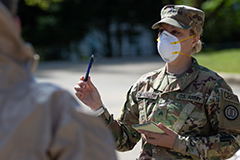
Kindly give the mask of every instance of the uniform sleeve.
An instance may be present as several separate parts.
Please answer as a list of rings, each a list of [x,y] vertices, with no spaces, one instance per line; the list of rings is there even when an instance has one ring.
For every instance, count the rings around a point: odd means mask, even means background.
[[[226,160],[239,160],[240,158],[240,150],[239,150],[229,159]]]
[[[61,160],[116,160],[116,155],[114,147],[114,143],[113,138],[111,133],[104,124],[99,118],[89,114],[80,106],[70,94],[64,91],[56,91],[52,97],[51,111],[52,121],[52,131],[51,142],[49,145],[49,150],[48,152],[50,159]]]
[[[113,115],[110,115],[106,108],[105,109],[104,113],[99,116],[104,120],[107,125],[111,129],[115,139],[117,151],[124,151],[131,150],[136,144],[140,139],[141,137],[140,133],[131,127],[133,123],[134,124],[138,123],[138,117],[139,113],[138,110],[138,106],[135,99],[135,87],[131,87],[127,94],[125,103],[121,111],[120,117],[116,120],[113,117]]]
[[[239,102],[237,96],[233,94],[230,87],[222,80],[218,80],[215,84],[207,100],[205,105],[206,109],[206,113],[208,117],[210,123],[215,133],[208,137],[187,137],[178,135],[175,142],[174,146],[174,150],[184,155],[191,156],[194,160],[194,158],[198,159],[199,157],[202,159],[225,159],[230,157],[239,149],[240,143],[240,138],[239,133],[240,133],[239,108]]]

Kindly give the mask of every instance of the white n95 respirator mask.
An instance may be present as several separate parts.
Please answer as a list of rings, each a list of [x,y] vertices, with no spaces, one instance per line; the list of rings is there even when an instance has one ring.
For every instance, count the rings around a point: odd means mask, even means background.
[[[160,36],[157,40],[158,41],[157,46],[158,51],[160,55],[165,62],[171,62],[175,60],[179,55],[180,54],[190,57],[192,56],[186,54],[181,52],[181,46],[180,42],[181,42],[193,37],[194,35],[191,36],[181,40],[178,40],[178,38],[166,31],[163,31]]]

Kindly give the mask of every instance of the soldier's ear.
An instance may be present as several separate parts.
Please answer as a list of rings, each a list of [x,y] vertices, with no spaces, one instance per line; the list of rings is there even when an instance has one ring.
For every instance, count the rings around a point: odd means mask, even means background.
[[[193,39],[192,43],[192,47],[194,47],[198,42],[200,38],[200,36],[194,36]]]

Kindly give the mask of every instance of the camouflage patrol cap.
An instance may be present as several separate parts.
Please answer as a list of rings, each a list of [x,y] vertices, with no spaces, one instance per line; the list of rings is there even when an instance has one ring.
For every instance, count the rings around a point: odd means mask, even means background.
[[[152,27],[152,29],[158,29],[160,25],[160,23],[165,23],[173,26],[179,28],[187,30],[188,29],[193,29],[193,30],[196,35],[200,35],[202,32],[202,28],[204,24],[204,19],[205,15],[203,11],[199,9],[193,7],[182,5],[167,5],[163,7],[160,14],[161,18],[161,20],[155,23]]]

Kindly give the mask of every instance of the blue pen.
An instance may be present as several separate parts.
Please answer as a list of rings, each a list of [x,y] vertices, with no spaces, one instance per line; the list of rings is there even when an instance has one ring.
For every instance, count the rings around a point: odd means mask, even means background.
[[[92,64],[94,60],[94,56],[93,53],[90,59],[88,67],[84,80],[85,82],[89,79],[88,78]]]

